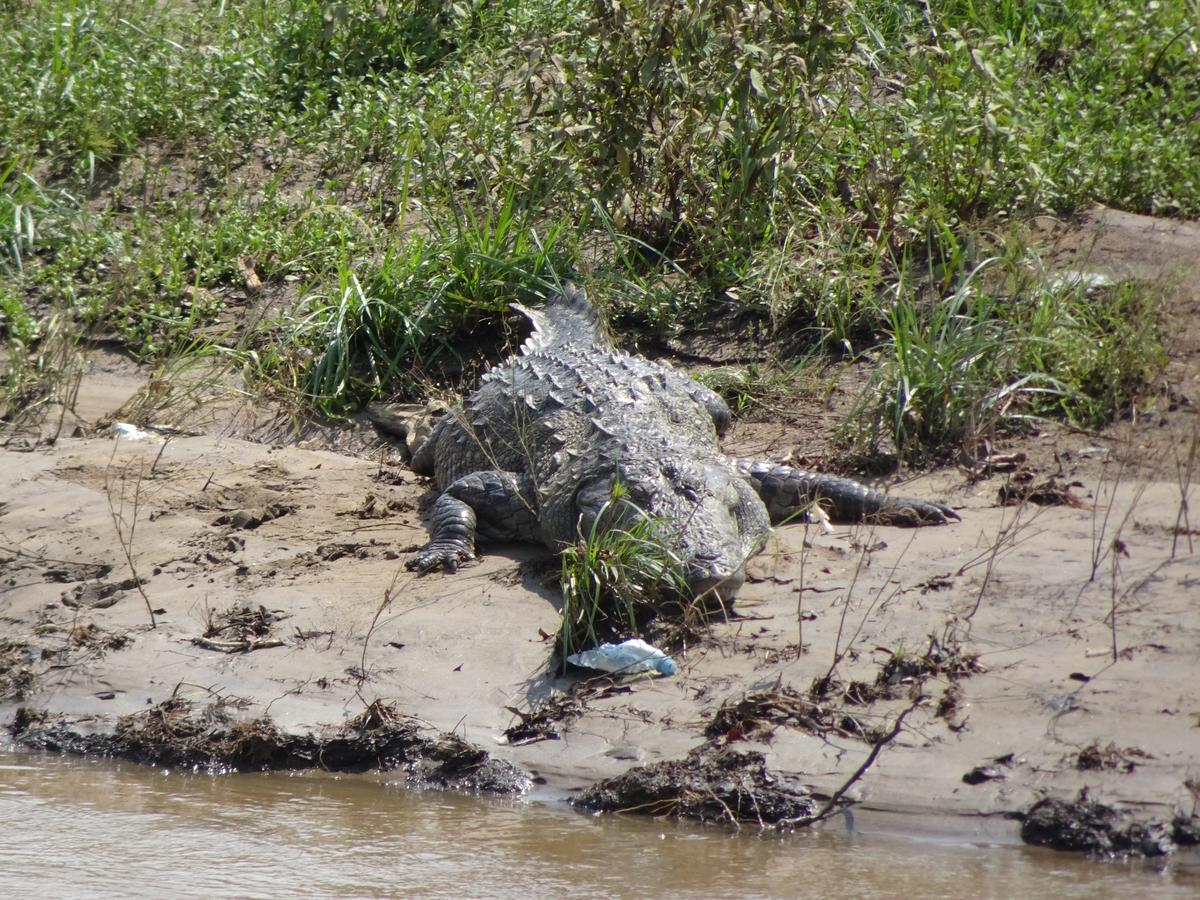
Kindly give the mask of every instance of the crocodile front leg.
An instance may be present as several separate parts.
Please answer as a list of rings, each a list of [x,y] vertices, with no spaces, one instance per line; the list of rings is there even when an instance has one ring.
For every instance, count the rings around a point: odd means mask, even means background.
[[[868,521],[892,525],[915,526],[944,523],[961,518],[946,505],[912,498],[891,496],[872,489],[851,479],[809,472],[788,466],[759,460],[732,459],[732,463],[738,472],[751,483],[767,507],[772,523],[779,524],[817,502],[837,521]]]
[[[450,484],[433,505],[429,518],[430,539],[424,548],[406,563],[406,568],[424,573],[441,566],[451,572],[455,571],[459,563],[473,559],[476,532],[494,539],[541,542],[541,533],[537,518],[536,491],[530,476],[501,471],[477,471],[464,476]]]

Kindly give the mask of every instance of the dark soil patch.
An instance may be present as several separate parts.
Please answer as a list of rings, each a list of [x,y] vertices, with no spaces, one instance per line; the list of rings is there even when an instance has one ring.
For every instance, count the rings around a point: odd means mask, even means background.
[[[119,718],[111,732],[95,732],[63,717],[20,708],[9,727],[17,745],[30,749],[112,757],[148,764],[217,774],[238,771],[318,769],[341,772],[404,771],[412,785],[503,794],[522,793],[529,785],[528,775],[453,734],[426,735],[416,721],[399,715],[377,701],[358,717],[327,736],[282,733],[269,719],[234,721],[225,704],[216,703],[200,708],[174,698],[145,711]]]
[[[735,825],[746,823],[783,826],[811,818],[816,805],[806,788],[789,777],[769,772],[762,753],[704,746],[694,750],[684,759],[633,768],[621,776],[598,782],[572,801],[574,805],[594,811],[629,812]]]
[[[788,687],[777,690],[751,693],[736,701],[728,701],[720,706],[704,731],[706,736],[727,741],[740,740],[768,741],[779,727],[790,727],[821,735],[832,733],[873,742],[878,738],[878,729],[867,726],[855,717],[830,705],[817,702]]]
[[[1111,807],[1092,800],[1084,790],[1075,801],[1044,799],[1035,804],[1025,815],[1021,831],[1022,839],[1029,844],[1108,857],[1155,857],[1167,855],[1179,846],[1194,845],[1200,838],[1200,818],[1178,817],[1170,823],[1155,821],[1135,821]]]
[[[1127,774],[1133,772],[1139,763],[1150,758],[1150,755],[1137,748],[1120,748],[1115,744],[1110,742],[1105,748],[1096,743],[1092,743],[1079,752],[1074,761],[1075,767],[1081,771],[1102,770],[1119,771]]]
[[[552,696],[536,704],[527,712],[512,706],[504,707],[519,720],[503,732],[508,744],[518,746],[543,740],[560,740],[561,736],[559,729],[584,714],[589,701],[607,698],[615,695],[632,693],[633,688],[628,685],[615,683],[606,678],[577,682],[564,694]]]
[[[201,637],[193,639],[193,643],[206,648],[229,653],[283,646],[284,641],[270,638],[272,627],[278,622],[291,617],[282,610],[268,610],[261,605],[256,609],[243,605],[236,606],[217,614],[210,613],[206,629]]]
[[[29,647],[24,642],[0,639],[0,701],[22,698],[32,685],[35,677],[33,663],[40,655],[40,651]]]

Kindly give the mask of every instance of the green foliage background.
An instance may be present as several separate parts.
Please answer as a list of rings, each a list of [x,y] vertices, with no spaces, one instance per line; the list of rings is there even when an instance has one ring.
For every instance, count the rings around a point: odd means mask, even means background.
[[[1105,292],[1100,302],[1079,287],[1050,288],[1023,244],[1024,223],[1044,211],[1066,216],[1094,202],[1158,216],[1200,215],[1200,13],[1195,2],[821,0],[786,2],[567,0],[394,1],[238,0],[190,3],[0,0],[0,122],[0,322],[8,415],[54,388],[50,360],[85,333],[115,332],[137,356],[154,361],[217,344],[258,385],[337,414],[382,393],[418,395],[456,358],[489,347],[512,299],[535,299],[568,275],[583,279],[621,329],[659,338],[700,323],[755,322],[787,353],[876,354],[880,372],[849,430],[870,445],[885,438],[911,459],[964,445],[980,427],[1015,427],[1028,415],[1055,415],[1093,426],[1117,416],[1162,365],[1152,297],[1132,288]],[[230,306],[248,261],[278,305],[252,332]]]

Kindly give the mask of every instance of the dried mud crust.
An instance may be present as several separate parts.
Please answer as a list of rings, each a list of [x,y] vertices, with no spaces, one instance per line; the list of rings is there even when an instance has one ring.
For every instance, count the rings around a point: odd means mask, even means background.
[[[1021,836],[1026,843],[1067,851],[1080,851],[1101,857],[1156,857],[1168,855],[1181,846],[1194,846],[1200,844],[1200,817],[1178,815],[1170,822],[1153,820],[1139,821],[1109,806],[1090,799],[1085,790],[1073,801],[1046,798],[1038,802],[1023,817]]]
[[[530,784],[527,773],[448,732],[429,736],[415,720],[397,715],[381,703],[372,704],[358,717],[326,736],[285,733],[267,718],[236,721],[224,705],[217,703],[199,707],[179,699],[166,701],[142,712],[118,718],[110,730],[92,731],[95,723],[73,722],[64,717],[21,707],[8,727],[17,745],[28,749],[112,757],[151,765],[202,771],[214,774],[241,771],[320,769],[339,772],[402,771],[413,786],[510,795],[524,792]]]
[[[735,825],[742,823],[782,826],[803,822],[815,815],[816,803],[806,788],[790,777],[768,771],[763,753],[726,747],[702,746],[683,759],[634,768],[620,776],[597,783],[572,800],[574,806],[594,811],[627,812]]]

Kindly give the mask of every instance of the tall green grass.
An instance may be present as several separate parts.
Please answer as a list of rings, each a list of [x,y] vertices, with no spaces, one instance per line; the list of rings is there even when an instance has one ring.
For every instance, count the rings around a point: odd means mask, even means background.
[[[331,292],[310,294],[301,305],[302,316],[294,328],[294,339],[314,352],[314,361],[304,380],[306,394],[319,408],[336,413],[388,390],[416,390],[429,373],[453,359],[458,369],[465,362],[456,346],[461,336],[482,326],[498,324],[514,300],[531,300],[548,295],[570,271],[571,262],[562,241],[563,229],[551,223],[541,234],[524,220],[511,193],[496,210],[480,213],[467,209],[445,234],[413,237],[387,247],[379,263],[356,267],[351,259],[344,259]]]
[[[988,267],[1003,268],[1005,261],[996,258],[980,264],[945,297],[899,296],[892,306],[879,366],[844,431],[864,450],[878,450],[886,440],[903,459],[914,463],[955,454],[966,463],[977,458],[980,442],[1044,419],[1061,419],[1083,428],[1097,428],[1120,416],[1146,389],[1167,362],[1158,334],[1155,287],[1130,283],[1088,290],[1082,282],[1024,284],[1014,298],[1004,290],[1012,281],[985,278]]]
[[[440,361],[483,350],[511,299],[537,297],[570,271],[587,278],[623,328],[658,337],[701,324],[749,321],[790,349],[850,356],[872,351],[886,362],[882,405],[862,404],[858,432],[877,444],[887,436],[910,459],[964,445],[971,431],[1019,426],[1023,415],[1052,415],[1094,425],[1124,410],[1160,359],[1149,299],[1112,299],[1112,314],[1047,294],[1026,278],[1023,299],[979,285],[973,273],[1036,213],[1068,214],[1093,202],[1164,215],[1200,215],[1200,60],[1194,3],[1113,4],[1092,0],[914,3],[886,0],[791,4],[661,0],[615,5],[605,0],[502,2],[256,0],[200,5],[146,0],[0,4],[0,122],[0,296],[5,296],[3,336],[34,351],[52,317],[60,330],[115,332],[149,362],[179,351],[197,329],[241,321],[242,268],[249,259],[271,296],[289,299],[252,341],[231,335],[227,350],[246,355],[246,371],[334,414],[381,393],[418,393]],[[1096,336],[1137,310],[1142,324],[1096,351]]]

